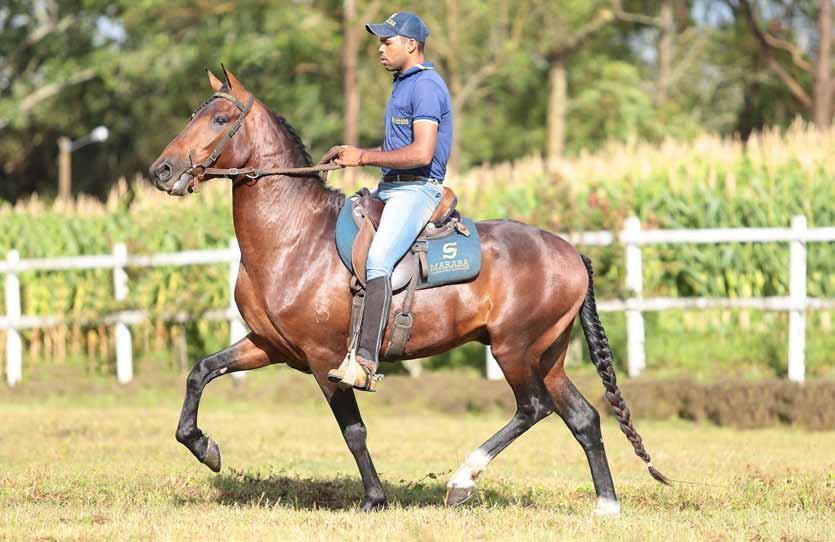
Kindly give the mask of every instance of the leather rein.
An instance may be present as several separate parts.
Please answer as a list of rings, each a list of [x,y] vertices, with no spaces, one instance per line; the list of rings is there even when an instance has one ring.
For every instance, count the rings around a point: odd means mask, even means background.
[[[256,169],[257,168],[215,168],[211,167],[219,158],[228,142],[232,139],[239,130],[251,109],[254,102],[254,96],[251,95],[246,105],[230,93],[219,91],[213,94],[209,101],[216,98],[224,99],[233,103],[241,113],[231,128],[207,158],[198,164],[192,164],[184,173],[192,177],[188,187],[189,192],[195,191],[201,182],[205,182],[204,176],[208,175],[232,178],[242,175],[253,180],[270,175],[310,175],[340,169],[344,167],[333,163],[333,153],[329,152],[318,165],[305,167]]]

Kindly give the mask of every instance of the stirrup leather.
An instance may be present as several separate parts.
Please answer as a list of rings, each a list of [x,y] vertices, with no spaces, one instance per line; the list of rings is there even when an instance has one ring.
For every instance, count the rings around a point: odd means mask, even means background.
[[[328,376],[329,380],[337,384],[340,389],[354,389],[372,392],[376,391],[377,384],[383,377],[383,375],[373,374],[371,369],[358,362],[356,358],[356,350],[352,348],[337,369],[329,371]]]

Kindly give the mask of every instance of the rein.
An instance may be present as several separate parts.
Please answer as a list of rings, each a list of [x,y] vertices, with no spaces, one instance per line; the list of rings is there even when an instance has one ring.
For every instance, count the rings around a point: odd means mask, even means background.
[[[220,98],[230,101],[240,110],[241,114],[222,140],[218,144],[211,154],[200,163],[191,165],[184,173],[193,176],[187,188],[190,192],[195,191],[201,182],[205,182],[204,176],[209,175],[232,178],[242,175],[254,180],[264,176],[273,175],[308,175],[340,169],[344,167],[331,162],[335,157],[334,152],[328,152],[318,165],[304,167],[259,169],[253,168],[214,168],[210,167],[218,160],[226,145],[240,129],[254,102],[254,96],[250,95],[249,102],[245,105],[230,93],[220,91],[214,93],[211,99]],[[199,173],[195,172],[199,169]]]

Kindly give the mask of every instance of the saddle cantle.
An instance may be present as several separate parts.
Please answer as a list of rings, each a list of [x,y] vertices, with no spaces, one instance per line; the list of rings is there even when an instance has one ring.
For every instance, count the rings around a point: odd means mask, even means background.
[[[456,209],[457,198],[451,189],[445,187],[440,204],[410,249],[395,266],[392,277],[392,291],[397,292],[408,287],[401,309],[395,314],[388,342],[380,357],[388,361],[403,357],[414,319],[411,309],[415,290],[435,287],[470,280],[477,276],[481,267],[481,248],[477,229],[472,220],[462,217]],[[353,275],[352,288],[353,293],[350,352],[358,335],[364,298],[365,272],[367,255],[385,205],[382,201],[372,197],[369,189],[363,188],[346,201],[338,216],[336,228],[336,243],[340,258]]]

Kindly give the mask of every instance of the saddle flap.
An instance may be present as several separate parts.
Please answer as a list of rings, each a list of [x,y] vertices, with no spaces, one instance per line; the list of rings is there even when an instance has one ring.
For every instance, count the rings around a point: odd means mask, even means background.
[[[366,281],[366,264],[368,252],[376,230],[368,216],[366,215],[353,244],[351,257],[354,273],[362,286],[365,287]]]

